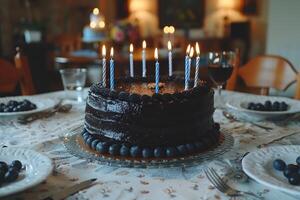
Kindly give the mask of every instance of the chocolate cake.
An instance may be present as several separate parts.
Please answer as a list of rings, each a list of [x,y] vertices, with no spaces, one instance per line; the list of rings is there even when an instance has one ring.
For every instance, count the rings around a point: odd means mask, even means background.
[[[160,89],[158,95],[154,91],[154,86],[150,79],[138,78],[134,79],[130,78],[116,80],[116,88],[112,91],[104,87],[100,84],[95,84],[91,87],[87,101],[85,115],[85,129],[82,135],[86,144],[92,149],[104,155],[115,156],[153,159],[183,156],[207,150],[218,143],[219,139],[219,125],[214,123],[213,117],[214,109],[214,94],[212,89],[203,85],[184,90],[184,80],[180,79],[162,79],[160,83]]]

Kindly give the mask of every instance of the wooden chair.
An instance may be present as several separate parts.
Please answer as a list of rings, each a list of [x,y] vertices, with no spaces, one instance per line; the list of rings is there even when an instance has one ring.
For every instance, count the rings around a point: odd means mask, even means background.
[[[261,95],[269,95],[269,89],[272,88],[283,91],[287,89],[291,85],[296,82],[296,89],[295,98],[300,100],[300,75],[292,64],[288,60],[284,58],[279,56],[269,55],[264,56],[258,56],[252,59],[247,63],[243,66],[239,67],[238,63],[234,69],[231,77],[227,83],[226,89],[231,90],[236,90],[237,86],[238,78],[239,77],[244,81],[247,87],[259,88]]]
[[[31,95],[35,93],[34,85],[33,84],[30,70],[27,59],[26,57],[21,55],[20,48],[18,47],[16,48],[17,52],[15,58],[15,66],[9,62],[4,60],[0,59],[0,92],[5,93],[13,93],[15,90],[18,83],[20,84],[21,90],[22,95]]]
[[[60,54],[65,55],[66,55],[73,51],[81,49],[81,44],[82,46],[81,39],[80,35],[74,34],[76,35],[66,34],[62,34],[58,36],[54,39],[54,41],[55,45],[59,48],[60,52]]]
[[[0,59],[0,92],[3,93],[9,93],[14,92],[19,79],[19,75],[17,70],[13,64],[9,62],[2,59]]]
[[[15,61],[15,66],[18,72],[20,79],[19,77],[19,81],[21,88],[22,95],[31,95],[35,93],[35,90],[34,85],[32,79],[30,68],[28,62],[27,57],[22,55],[19,47],[17,47],[16,50],[17,53],[16,53],[14,61]]]

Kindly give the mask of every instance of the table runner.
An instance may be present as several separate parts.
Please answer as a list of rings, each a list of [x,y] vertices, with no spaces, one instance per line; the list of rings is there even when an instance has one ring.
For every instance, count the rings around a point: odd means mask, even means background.
[[[185,168],[181,167],[161,169],[145,169],[123,168],[112,167],[101,165],[96,162],[89,162],[83,159],[78,159],[67,152],[62,143],[61,137],[65,135],[71,127],[77,126],[83,123],[85,105],[73,103],[73,108],[70,113],[58,113],[47,119],[38,120],[28,125],[21,125],[14,121],[10,120],[0,120],[0,147],[6,146],[13,147],[24,147],[34,149],[47,155],[54,161],[55,169],[51,176],[43,183],[33,188],[16,195],[5,198],[8,199],[37,199],[38,196],[49,191],[58,191],[81,181],[91,178],[98,178],[97,184],[70,197],[67,199],[208,199],[231,199],[213,188],[201,169],[208,166],[215,168],[219,174],[223,175],[227,173],[231,168],[227,161],[236,159],[240,157],[246,152],[256,150],[257,146],[268,142],[281,136],[296,133],[296,134],[278,141],[269,145],[288,144],[300,144],[300,124],[299,120],[288,123],[284,126],[269,122],[264,122],[264,125],[274,128],[269,132],[251,125],[250,123],[234,122],[230,121],[223,116],[221,110],[216,110],[214,117],[215,121],[220,123],[222,128],[230,131],[235,140],[233,148],[228,152],[221,156],[211,160],[200,163],[196,166]],[[229,180],[229,184],[238,189],[251,191],[268,199],[298,199],[296,198],[269,188],[250,180],[248,183],[240,183]],[[225,99],[238,98],[244,95],[251,95],[241,93],[225,91],[223,94]],[[46,97],[57,98],[62,97],[63,91],[38,95]]]

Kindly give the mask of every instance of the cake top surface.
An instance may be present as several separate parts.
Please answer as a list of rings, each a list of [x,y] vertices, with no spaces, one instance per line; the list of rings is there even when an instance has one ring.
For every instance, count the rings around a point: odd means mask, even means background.
[[[157,101],[167,101],[176,98],[177,100],[189,98],[195,96],[208,94],[214,92],[210,88],[202,84],[194,88],[192,80],[190,83],[190,86],[188,90],[184,90],[184,79],[171,79],[167,78],[167,79],[162,78],[159,84],[160,89],[158,94],[155,93],[155,84],[151,78],[126,78],[116,80],[115,90],[110,90],[109,88],[105,88],[99,83],[92,85],[90,89],[90,94],[98,96],[99,95],[104,98],[115,99],[119,99],[119,100],[136,102],[137,103],[143,101],[149,101],[153,100]]]

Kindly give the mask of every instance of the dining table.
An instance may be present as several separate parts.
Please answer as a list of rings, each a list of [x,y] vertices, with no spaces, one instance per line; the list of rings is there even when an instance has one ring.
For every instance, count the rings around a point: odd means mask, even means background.
[[[300,145],[300,120],[290,120],[283,122],[266,121],[256,122],[273,129],[267,130],[254,126],[252,122],[231,120],[225,117],[222,110],[217,108],[214,113],[214,120],[220,124],[222,130],[233,136],[234,142],[228,151],[221,155],[204,160],[191,166],[180,165],[171,167],[147,168],[141,168],[114,166],[106,165],[95,160],[80,158],[76,157],[66,149],[63,138],[75,127],[83,126],[85,113],[85,104],[65,99],[64,101],[73,104],[72,109],[67,113],[57,113],[50,117],[36,120],[28,124],[20,124],[16,119],[0,119],[0,148],[17,147],[32,149],[49,157],[54,165],[53,173],[43,182],[34,187],[3,199],[22,199],[26,200],[39,199],[44,193],[61,191],[75,184],[91,178],[98,178],[94,185],[68,197],[67,199],[105,199],[109,200],[130,199],[181,199],[222,200],[233,199],[218,190],[213,186],[204,173],[204,169],[208,167],[215,169],[218,174],[226,177],[232,169],[231,163],[242,158],[245,153],[254,151],[262,147],[281,145]],[[228,178],[228,183],[231,187],[243,191],[250,191],[264,199],[277,200],[287,200],[300,198],[284,193],[261,184],[250,178],[246,182]],[[223,91],[222,95],[224,101],[252,96],[251,94],[228,91]],[[35,95],[36,96],[54,99],[64,96],[64,90]],[[250,197],[244,196],[235,199],[253,199]],[[85,94],[90,89],[85,88]]]

